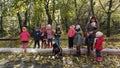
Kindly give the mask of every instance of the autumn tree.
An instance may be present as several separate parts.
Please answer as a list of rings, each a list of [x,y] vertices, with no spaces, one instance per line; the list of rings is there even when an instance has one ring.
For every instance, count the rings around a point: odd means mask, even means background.
[[[108,7],[107,11],[105,6],[104,8],[104,6],[101,1],[102,0],[99,0],[100,3],[104,11],[107,15],[107,37],[110,37],[111,31],[110,33],[111,29],[110,28],[111,16],[120,6],[120,3],[114,6],[116,7],[113,7],[113,2],[114,4],[115,0],[109,0],[108,3]]]

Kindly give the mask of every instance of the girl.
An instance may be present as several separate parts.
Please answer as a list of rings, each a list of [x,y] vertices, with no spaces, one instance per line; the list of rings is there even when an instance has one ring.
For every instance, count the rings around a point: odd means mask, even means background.
[[[73,41],[75,34],[75,30],[73,25],[71,26],[70,27],[70,28],[68,32],[68,48],[73,48]]]
[[[40,48],[40,43],[39,42],[41,37],[41,33],[39,29],[40,28],[36,28],[34,34],[33,33],[34,41],[34,48],[36,48],[36,44],[38,44],[38,48]]]
[[[83,33],[81,27],[80,29],[80,25],[76,25],[76,29],[75,27],[76,31],[74,39],[74,42],[73,40],[74,44],[75,46],[76,44],[76,48],[77,52],[76,55],[79,56],[81,55],[80,46],[81,46],[83,41],[82,42],[83,38]]]
[[[42,43],[42,47],[40,48],[46,48],[46,42],[47,38],[46,27],[43,26],[41,29],[42,35],[41,33]]]
[[[26,49],[28,42],[28,41],[30,37],[29,31],[28,33],[26,27],[24,27],[23,26],[22,31],[20,35],[21,40],[24,51],[24,54],[26,54]]]
[[[46,32],[47,34],[48,46],[50,48],[52,48],[53,43],[52,42],[54,35],[52,28],[50,24],[49,25],[48,23]]]
[[[94,47],[96,51],[96,57],[93,59],[97,61],[102,61],[101,50],[103,49],[102,44],[104,40],[104,37],[102,32],[99,31],[97,32],[96,33],[95,46]]]

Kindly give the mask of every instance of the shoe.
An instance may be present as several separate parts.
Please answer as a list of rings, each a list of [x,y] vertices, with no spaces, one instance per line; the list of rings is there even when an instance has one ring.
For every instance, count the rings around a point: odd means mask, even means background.
[[[94,57],[94,61],[97,61],[97,58],[99,57]]]
[[[46,46],[46,45],[44,45],[43,47],[45,50]]]
[[[74,55],[77,56],[78,56],[78,57],[82,55],[80,54],[82,53],[78,52]]]
[[[48,45],[48,48],[50,48],[50,45]]]
[[[43,48],[43,46],[40,47]]]
[[[75,54],[74,56],[80,57],[82,55],[80,54]]]
[[[50,47],[51,48],[52,48],[51,44]]]
[[[49,44],[48,48],[52,48],[51,44],[50,46]]]
[[[100,62],[104,59],[102,57],[98,57],[97,60],[98,61]]]

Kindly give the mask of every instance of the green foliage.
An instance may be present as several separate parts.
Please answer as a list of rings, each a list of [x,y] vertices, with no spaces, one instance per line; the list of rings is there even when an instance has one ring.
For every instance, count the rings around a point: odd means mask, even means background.
[[[13,29],[19,28],[19,20],[17,14],[19,12],[22,19],[21,23],[23,24],[25,19],[25,13],[27,9],[28,11],[28,13],[27,26],[32,27],[33,27],[37,24],[47,24],[48,17],[47,16],[45,9],[45,5],[46,5],[48,0],[2,0],[4,1],[0,1],[0,4],[3,6],[0,8],[1,10],[3,18],[4,16],[3,20],[4,24],[4,28],[7,29],[7,33],[9,28],[9,31],[11,26],[12,28],[12,25],[5,25],[7,24],[11,24],[12,21],[11,18],[14,17],[16,18],[15,23],[14,23],[16,27]],[[51,15],[53,22],[52,22],[54,26],[57,23],[55,22],[59,22],[64,26],[62,26],[66,31],[69,27],[69,25],[78,23],[82,25],[82,29],[88,21],[90,16],[91,9],[90,11],[90,1],[86,0],[76,0],[76,7],[75,4],[75,0],[50,0],[48,7],[49,11],[50,16]],[[94,0],[94,11],[100,24],[101,25],[100,30],[103,30],[106,26],[106,18],[107,16],[105,12],[106,11],[107,11],[108,7],[109,0],[100,0],[102,4],[105,9],[105,11],[101,6],[99,0]],[[116,9],[118,10],[115,10],[111,17],[114,22],[116,22],[120,23],[120,9]],[[119,5],[119,1],[118,0],[114,0],[116,1],[113,1],[112,11]],[[111,24],[111,28],[114,28],[114,26],[115,25]],[[18,31],[20,30],[18,29],[17,29]],[[59,19],[58,17],[59,15]],[[103,23],[104,21],[104,25]]]

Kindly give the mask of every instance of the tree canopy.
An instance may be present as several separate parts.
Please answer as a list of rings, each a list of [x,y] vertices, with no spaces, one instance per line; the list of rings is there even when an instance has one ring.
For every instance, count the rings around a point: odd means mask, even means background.
[[[0,34],[5,35],[2,33],[9,35],[13,34],[12,32],[14,31],[14,36],[15,35],[19,34],[22,28],[22,26],[27,26],[29,31],[32,31],[35,26],[39,26],[48,24],[52,24],[54,26],[58,23],[62,24],[63,29],[67,31],[69,27],[69,25],[74,24],[80,24],[83,29],[84,32],[85,30],[85,26],[86,24],[89,20],[90,16],[96,16],[97,19],[99,23],[100,29],[102,31],[109,37],[110,35],[110,33],[116,33],[120,32],[120,8],[120,1],[118,0],[0,0]]]

